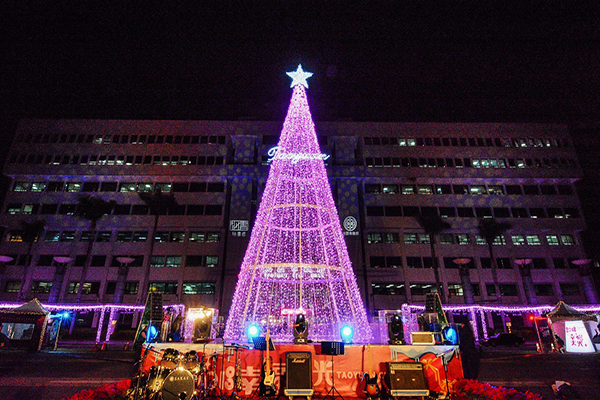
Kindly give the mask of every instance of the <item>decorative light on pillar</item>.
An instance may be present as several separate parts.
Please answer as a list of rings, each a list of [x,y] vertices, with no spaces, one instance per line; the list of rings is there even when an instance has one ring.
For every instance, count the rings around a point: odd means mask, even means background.
[[[293,93],[276,152],[273,156],[267,181],[250,239],[241,267],[225,331],[225,339],[240,340],[245,336],[245,329],[251,324],[258,324],[263,332],[268,328],[274,340],[292,341],[293,337],[284,310],[305,309],[313,340],[337,340],[342,326],[349,324],[354,328],[354,342],[369,342],[372,336],[366,313],[347,250],[337,210],[334,203],[322,154],[318,142],[306,95],[307,80],[312,74],[298,66],[297,70],[288,74],[292,79]]]

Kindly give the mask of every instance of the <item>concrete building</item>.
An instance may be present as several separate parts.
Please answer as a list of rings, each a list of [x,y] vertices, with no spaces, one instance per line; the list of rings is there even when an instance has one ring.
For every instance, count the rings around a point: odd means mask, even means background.
[[[269,149],[276,146],[282,122],[228,121],[26,120],[20,123],[3,172],[12,182],[0,218],[5,233],[0,252],[4,257],[0,296],[6,302],[35,297],[47,302],[54,284],[55,302],[77,302],[81,273],[86,270],[79,302],[142,303],[149,288],[163,292],[165,301],[217,307],[226,315],[268,171]],[[439,215],[452,226],[435,236],[434,249],[446,303],[545,304],[563,300],[574,305],[598,301],[579,234],[586,228],[575,187],[582,174],[566,125],[538,124],[317,122],[316,126],[323,153],[328,153],[327,168],[357,279],[369,311],[398,308],[403,302],[420,303],[436,285],[429,237],[415,218]],[[492,218],[513,225],[497,238],[492,251],[498,267],[498,289],[494,283],[489,248],[477,228],[479,221]],[[75,216],[82,195],[111,201],[110,213],[94,222]],[[44,219],[45,223],[37,241],[28,241],[22,224]],[[161,207],[152,206],[149,196],[157,190],[171,201]],[[119,298],[119,275],[124,286]]]

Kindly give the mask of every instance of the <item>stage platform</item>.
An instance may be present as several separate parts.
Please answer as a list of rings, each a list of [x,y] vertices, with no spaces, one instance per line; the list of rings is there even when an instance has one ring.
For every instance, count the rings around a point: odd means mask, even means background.
[[[379,377],[379,386],[383,386],[381,380],[387,369],[387,362],[422,362],[428,389],[440,393],[446,393],[456,380],[463,377],[463,373],[458,346],[414,345],[370,345],[371,353],[370,358],[367,345],[345,344],[345,354],[334,356],[321,354],[321,343],[301,345],[275,343],[275,351],[270,351],[275,373],[275,384],[278,389],[285,385],[286,352],[310,352],[312,357],[312,382],[315,395],[325,396],[335,381],[335,387],[344,398],[365,398],[363,376],[367,372],[374,371]],[[164,350],[171,348],[183,354],[192,350],[196,351],[201,358],[204,353],[207,367],[215,374],[219,389],[226,395],[230,394],[234,388],[234,381],[236,370],[236,350],[241,362],[239,368],[241,374],[242,390],[238,395],[247,398],[251,397],[256,391],[259,385],[264,352],[250,348],[243,348],[233,343],[227,344],[211,343],[203,344],[181,343],[156,343],[147,345],[149,350],[143,364],[146,371],[158,363]]]

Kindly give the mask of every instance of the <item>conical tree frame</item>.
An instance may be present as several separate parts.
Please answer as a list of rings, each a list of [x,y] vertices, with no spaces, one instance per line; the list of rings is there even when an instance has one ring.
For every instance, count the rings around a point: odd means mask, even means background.
[[[262,199],[241,268],[225,330],[225,340],[245,340],[248,325],[258,324],[264,334],[267,328],[275,341],[292,341],[292,327],[296,314],[305,313],[309,324],[309,338],[315,341],[340,340],[340,328],[347,324],[354,328],[354,342],[368,342],[372,337],[365,309],[351,264],[326,172],[323,155],[320,150],[304,87],[296,84],[276,152],[273,158]]]

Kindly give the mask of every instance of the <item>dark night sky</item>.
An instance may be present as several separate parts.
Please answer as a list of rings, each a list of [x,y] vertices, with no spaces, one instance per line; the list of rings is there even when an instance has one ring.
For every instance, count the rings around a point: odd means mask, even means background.
[[[316,76],[309,80],[311,109],[316,120],[466,121],[554,121],[565,122],[598,120],[600,105],[600,7],[597,2],[508,1],[440,2],[303,2],[293,1],[261,2],[220,1],[202,2],[134,2],[122,1],[19,2],[5,8],[3,20],[0,73],[0,115],[6,122],[25,117],[71,118],[194,119],[283,119],[291,91],[285,71],[293,70],[299,62]]]

